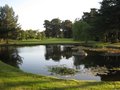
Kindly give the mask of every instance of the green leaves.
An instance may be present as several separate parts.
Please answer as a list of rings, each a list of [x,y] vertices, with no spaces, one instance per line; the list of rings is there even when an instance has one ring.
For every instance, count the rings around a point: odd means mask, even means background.
[[[12,32],[15,31],[19,28],[19,24],[17,23],[18,19],[18,16],[16,16],[14,10],[13,12],[13,8],[8,6],[9,5],[4,5],[6,6],[0,7],[0,38],[7,39],[7,38],[11,38],[12,36],[13,35],[10,33],[14,33]]]
[[[120,12],[119,14],[120,8],[120,1],[118,0],[103,0],[101,4],[101,9],[100,7],[98,21],[97,23],[99,24],[98,27],[99,25],[99,29],[103,29],[101,30],[103,33],[104,37],[104,41],[109,42],[116,42],[120,41],[120,35],[119,37],[120,31]]]
[[[50,21],[48,20],[45,20],[43,26],[44,24],[45,30],[46,28],[45,33],[46,37],[50,38],[49,37],[57,38],[61,37],[68,38],[72,38],[72,22],[70,20],[66,20],[61,22],[62,21],[58,18],[55,18]]]
[[[90,28],[91,28],[89,24],[83,21],[76,21],[73,26],[73,38],[76,40],[85,40],[85,41],[89,39],[89,32]]]
[[[55,18],[51,20],[52,21],[46,20],[44,22],[44,24],[43,24],[46,30],[45,31],[46,37],[60,37],[60,32],[61,24],[61,20],[59,18]]]

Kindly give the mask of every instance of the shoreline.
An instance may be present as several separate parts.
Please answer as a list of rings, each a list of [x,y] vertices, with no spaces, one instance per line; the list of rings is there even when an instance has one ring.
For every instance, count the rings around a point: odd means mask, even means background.
[[[42,90],[79,90],[77,89],[82,90],[105,90],[116,89],[120,88],[120,81],[109,81],[111,82],[103,81],[99,82],[97,81],[93,81],[89,80],[91,81],[75,80],[71,80],[61,79],[54,77],[38,75],[24,72],[18,69],[4,63],[0,61],[0,89],[3,90],[26,90],[24,89],[29,90],[39,90],[37,89]]]
[[[112,53],[120,53],[120,43],[116,43],[112,44],[110,43],[106,43],[100,42],[90,41],[87,43],[86,43],[83,41],[75,41],[72,39],[58,38],[49,38],[51,39],[37,40],[18,40],[20,41],[16,40],[10,40],[8,45],[7,43],[6,45],[5,41],[4,43],[0,43],[1,48],[3,46],[30,46],[45,45],[73,45],[77,46],[78,50],[80,48],[78,47],[83,47],[84,50],[95,51],[100,51]]]

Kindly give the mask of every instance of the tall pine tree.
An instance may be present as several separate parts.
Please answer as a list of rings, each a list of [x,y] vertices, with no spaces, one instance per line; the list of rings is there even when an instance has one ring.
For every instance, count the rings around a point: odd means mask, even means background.
[[[4,5],[6,6],[0,7],[0,38],[6,40],[8,44],[8,38],[11,38],[10,34],[11,36],[11,34],[16,32],[18,29],[19,27],[20,29],[18,22],[17,24],[18,18],[18,16],[14,14],[16,13],[14,12],[12,7],[9,7],[8,5]]]

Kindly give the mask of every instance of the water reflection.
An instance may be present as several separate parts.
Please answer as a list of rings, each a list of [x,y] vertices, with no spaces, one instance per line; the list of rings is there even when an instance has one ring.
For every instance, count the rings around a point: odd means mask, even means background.
[[[46,52],[45,56],[47,60],[51,59],[55,61],[60,61],[62,56],[63,57],[64,57],[69,60],[69,58],[73,56],[73,64],[77,70],[78,70],[82,73],[92,74],[96,76],[100,76],[102,81],[109,80],[120,80],[119,74],[120,76],[120,70],[111,70],[114,68],[120,68],[120,56],[107,56],[102,54],[104,54],[103,52],[87,51],[85,51],[89,54],[87,56],[78,54],[73,54],[78,52],[75,52],[72,48],[74,47],[72,46],[68,46],[60,47],[60,45],[55,46],[53,45],[50,45],[46,46]],[[115,78],[117,79],[112,79]]]
[[[45,58],[46,60],[50,60],[51,59],[55,61],[60,61],[62,57],[68,59],[71,57],[72,57],[72,50],[71,46],[66,46],[62,47],[61,45],[46,45],[46,49]]]
[[[24,71],[33,73],[46,75],[50,75],[50,73],[46,67],[48,66],[61,65],[65,65],[69,68],[77,69],[80,72],[75,75],[76,76],[71,76],[70,79],[90,80],[97,80],[101,79],[103,81],[110,81],[119,80],[120,82],[120,57],[119,55],[115,56],[111,55],[113,56],[107,55],[107,56],[102,52],[89,51],[85,51],[89,55],[85,56],[84,54],[80,54],[80,52],[84,52],[83,50],[79,51],[80,50],[74,50],[75,46],[71,45],[42,45],[44,46],[39,45],[41,46],[25,47],[16,47],[18,48],[12,47],[0,47],[0,60],[1,60],[6,63],[21,69]],[[63,78],[67,78],[69,77],[65,77]],[[21,58],[22,57],[24,58]]]
[[[85,59],[81,61],[81,63],[86,65],[86,67],[91,67],[91,66],[95,67],[98,66],[102,67],[105,66],[110,69],[110,68],[114,68],[118,67],[116,68],[120,67],[120,56],[115,57],[117,56],[102,56],[102,53],[100,52],[90,52],[88,51],[89,54],[88,55]]]
[[[13,66],[19,68],[19,64],[22,64],[22,59],[19,55],[17,49],[13,47],[9,47],[5,46],[7,47],[0,47],[0,60],[3,61],[3,62]]]
[[[120,56],[103,56],[104,53],[102,52],[98,52],[92,51],[94,52],[88,51],[87,50],[88,56],[84,57],[76,56],[74,56],[74,64],[77,68],[78,69],[81,67],[79,66],[83,64],[85,65],[84,69],[85,68],[87,73],[88,73],[90,69],[90,72],[93,72],[91,73],[97,76],[100,76],[102,81],[116,81],[118,80],[119,82],[120,78],[119,76],[120,74]]]
[[[46,52],[45,56],[46,60],[47,60],[51,59],[55,61],[59,61],[61,58],[61,52],[60,45],[46,45]]]
[[[64,46],[62,52],[62,56],[66,58],[67,59],[71,58],[73,55],[72,56],[73,52],[72,47],[74,46]]]
[[[120,70],[109,70],[109,74],[108,72],[107,75],[103,75],[105,74],[102,75],[98,75],[100,76],[102,81],[120,81]]]
[[[84,67],[86,66],[82,63],[81,64],[82,60],[84,60],[86,56],[76,55],[75,54],[73,59],[74,61],[74,63],[73,63],[77,70],[78,69],[82,69],[80,68],[82,64],[83,65],[84,65]]]

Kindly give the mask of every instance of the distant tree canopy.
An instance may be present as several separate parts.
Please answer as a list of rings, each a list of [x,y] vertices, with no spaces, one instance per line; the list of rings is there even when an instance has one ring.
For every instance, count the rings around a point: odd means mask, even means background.
[[[92,8],[90,12],[84,12],[82,18],[78,20],[75,20],[74,24],[73,25],[73,30],[72,28],[73,32],[73,39],[76,40],[83,40],[87,42],[89,40],[94,40],[91,38],[95,38],[93,37],[93,33],[94,27],[93,29],[94,25],[95,17],[97,13],[96,9],[94,7],[93,10]]]
[[[51,29],[51,22],[49,20],[45,20],[43,25],[44,25],[46,38],[47,36],[48,38],[51,37],[52,30]]]
[[[89,31],[91,28],[89,24],[81,20],[79,21],[75,21],[74,25],[73,26],[73,39],[76,40],[83,40],[87,42],[90,38],[90,31]]]
[[[49,37],[47,38],[52,37],[57,37],[55,38],[61,37],[68,38],[72,38],[72,22],[70,20],[66,20],[62,22],[61,21],[60,19],[56,18],[52,19],[51,21],[47,20],[45,20],[43,26],[44,24],[45,29],[45,33],[46,37]]]
[[[101,34],[103,41],[110,42],[119,42],[120,40],[120,0],[103,0],[101,3],[101,8],[99,9],[99,13],[97,17],[96,24],[97,24],[96,27],[97,25],[96,29],[98,26],[98,32],[102,32]]]
[[[100,9],[98,9],[92,8],[90,12],[84,12],[82,18],[78,20],[75,20],[75,21],[73,24],[72,21],[68,20],[63,21],[58,18],[54,18],[51,20],[45,20],[44,23],[45,31],[41,32],[32,30],[25,30],[27,31],[21,30],[19,23],[18,25],[18,17],[13,10],[13,8],[8,6],[9,5],[1,6],[0,9],[0,40],[6,40],[8,44],[8,39],[20,39],[18,40],[27,39],[42,39],[46,37],[48,38],[50,37],[55,38],[53,37],[58,38],[62,37],[65,38],[72,38],[75,40],[85,40],[86,42],[89,40],[101,41],[114,43],[115,42],[120,42],[120,0],[104,0],[101,2],[101,6]]]
[[[9,5],[4,5],[6,6],[0,7],[0,40],[6,40],[6,43],[8,43],[8,39],[15,39],[19,40],[28,39],[44,39],[45,37],[45,36],[44,32],[38,32],[40,31],[29,29],[31,30],[24,30],[26,31],[22,30],[21,29],[21,28],[19,24],[18,23],[18,17],[13,10],[13,8],[8,6]]]
[[[61,23],[61,27],[63,31],[63,37],[66,38],[71,38],[72,36],[72,22],[70,20],[66,20]]]
[[[119,14],[120,10],[120,0],[103,0],[101,3],[101,8],[98,10],[94,8],[92,8],[90,12],[84,12],[84,13],[81,19],[77,21],[76,20],[74,24],[73,25],[73,38],[77,40],[78,39],[80,40],[84,37],[82,36],[81,38],[81,34],[85,32],[86,34],[85,36],[89,35],[90,38],[89,39],[100,41],[115,43],[113,42],[119,42],[120,40],[120,12]],[[86,28],[84,31],[83,28],[84,28],[86,27]],[[87,30],[88,32],[85,31]]]
[[[13,12],[13,8],[8,6],[9,5],[4,5],[6,6],[0,7],[0,38],[2,39],[6,39],[7,40],[9,38],[16,38],[11,36],[13,36],[13,33],[17,32],[18,29],[19,31],[20,27],[18,23],[17,24],[18,18],[18,16],[16,16],[14,10]]]
[[[30,30],[24,30],[26,31],[22,30],[21,29],[18,33],[18,35],[17,39],[20,40],[34,39],[40,39],[41,40],[45,38],[45,34],[43,30],[43,32],[40,32],[37,30],[28,29]]]
[[[45,31],[46,37],[60,37],[60,30],[61,24],[61,20],[57,18],[52,19],[51,21],[47,20],[44,21],[44,26],[46,30]]]

